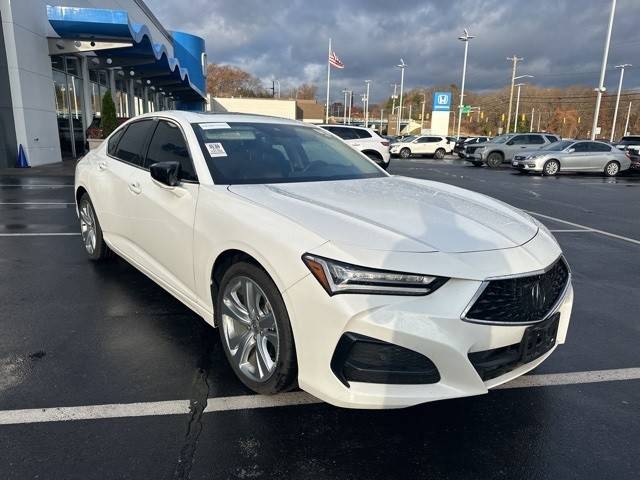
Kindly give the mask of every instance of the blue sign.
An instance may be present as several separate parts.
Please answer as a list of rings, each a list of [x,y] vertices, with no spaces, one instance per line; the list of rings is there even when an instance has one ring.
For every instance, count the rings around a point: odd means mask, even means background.
[[[433,97],[433,111],[450,111],[451,105],[451,92],[434,92]]]

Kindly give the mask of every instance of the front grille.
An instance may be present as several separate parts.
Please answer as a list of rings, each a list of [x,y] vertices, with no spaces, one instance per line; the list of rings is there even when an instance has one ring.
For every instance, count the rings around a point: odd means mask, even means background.
[[[481,148],[478,146],[468,146],[465,148],[465,152],[469,154],[471,154],[475,152],[478,148]]]
[[[569,280],[569,269],[562,256],[548,269],[544,273],[516,278],[493,280],[489,281],[480,295],[475,301],[464,317],[467,321],[508,324],[531,324],[545,319],[555,306],[565,291]]]
[[[515,157],[514,155],[514,160],[525,160],[526,157],[525,156],[517,155]]]

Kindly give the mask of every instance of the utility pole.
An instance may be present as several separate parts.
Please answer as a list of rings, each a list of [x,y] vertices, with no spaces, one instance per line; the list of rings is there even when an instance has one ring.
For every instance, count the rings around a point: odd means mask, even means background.
[[[620,69],[620,76],[615,107],[612,127],[611,132],[610,141],[613,142],[615,134],[617,122],[618,112],[623,81],[625,68],[633,66],[630,64],[625,64],[614,67]]]
[[[509,106],[507,123],[506,132],[504,133],[509,133],[513,100],[514,89],[515,85],[517,67],[517,63],[525,59],[521,57],[517,57],[514,53],[513,57],[509,57],[506,59],[513,62],[512,72],[512,76],[510,92]]]
[[[393,115],[395,111],[396,106],[395,104],[397,97],[397,90],[398,84],[393,84],[394,89],[392,97],[392,104],[391,115]]]
[[[384,109],[381,109],[380,114],[380,127],[379,131],[381,135],[382,133],[383,119]]]
[[[612,0],[611,8],[608,27],[601,68],[599,85],[597,89],[596,88],[597,95],[592,128],[591,133],[591,140],[595,140],[596,136],[596,130],[598,126],[598,120],[602,97],[602,95],[606,90],[604,84],[609,51],[611,37],[616,7],[616,0]]]
[[[396,66],[401,69],[401,79],[400,90],[399,105],[399,109],[397,119],[397,134],[400,135],[401,122],[402,118],[402,107],[403,97],[404,77],[405,69],[407,66],[401,57],[401,62]]]
[[[457,129],[457,138],[459,141],[460,135],[461,124],[462,116],[462,110],[464,107],[464,93],[466,77],[466,69],[467,65],[468,51],[469,41],[476,37],[469,35],[468,29],[464,29],[462,35],[458,39],[464,43],[464,56],[462,78],[460,97],[459,108],[458,122]]]
[[[623,136],[627,134],[629,126],[630,116],[632,104],[631,100],[629,103],[628,110],[625,127],[623,134]]]

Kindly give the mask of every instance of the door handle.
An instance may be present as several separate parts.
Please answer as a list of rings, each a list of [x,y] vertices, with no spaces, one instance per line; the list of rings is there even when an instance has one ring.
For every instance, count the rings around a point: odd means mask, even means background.
[[[141,190],[139,182],[130,182],[128,186],[129,190],[136,195],[141,193]]]
[[[97,166],[99,171],[103,171],[107,169],[108,165],[106,161],[99,161]]]

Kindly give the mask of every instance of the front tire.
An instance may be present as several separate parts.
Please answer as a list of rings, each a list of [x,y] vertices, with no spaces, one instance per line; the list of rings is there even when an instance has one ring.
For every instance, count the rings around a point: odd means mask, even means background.
[[[265,271],[252,263],[240,262],[231,266],[225,273],[220,283],[215,306],[215,322],[218,327],[221,340],[225,354],[233,370],[242,383],[255,392],[268,395],[290,390],[296,386],[297,374],[297,366],[294,340],[287,311],[281,295],[275,284]]]
[[[100,261],[108,258],[111,254],[110,250],[104,241],[103,234],[101,227],[90,198],[87,193],[83,193],[78,204],[81,234],[82,240],[86,251],[89,257],[93,261]]]
[[[614,161],[610,161],[605,167],[604,172],[605,176],[610,177],[614,177],[618,175],[620,171],[620,165],[618,162]]]
[[[434,156],[437,159],[443,159],[445,156],[446,152],[444,149],[440,148],[436,150]]]
[[[400,157],[404,159],[408,159],[411,155],[411,152],[409,148],[403,148],[399,153]]]
[[[544,164],[543,171],[543,175],[548,176],[554,176],[558,173],[560,169],[560,165],[558,161],[556,160],[549,160]]]
[[[497,168],[501,166],[503,162],[504,158],[502,154],[498,152],[492,152],[487,158],[487,165],[491,168]]]

